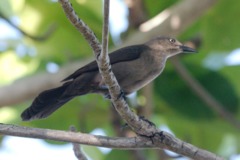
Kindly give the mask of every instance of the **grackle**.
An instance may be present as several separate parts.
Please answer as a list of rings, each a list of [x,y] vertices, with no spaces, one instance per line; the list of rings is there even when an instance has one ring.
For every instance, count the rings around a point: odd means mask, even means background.
[[[165,37],[156,37],[143,44],[138,45],[134,45],[122,48],[113,52],[109,54],[110,62],[112,66],[112,70],[115,75],[124,94],[127,95],[140,89],[160,75],[164,68],[167,59],[182,52],[191,53],[197,52],[195,50],[189,47],[182,45],[180,42],[173,38]],[[74,97],[83,95],[91,93],[97,93],[102,95],[106,97],[110,97],[109,94],[108,89],[103,80],[100,74],[96,61],[93,61],[88,64],[77,70],[72,74],[63,80],[63,85],[59,87],[44,91],[38,95],[32,103],[30,107],[25,110],[21,115],[21,116],[24,121],[44,118],[48,116]]]

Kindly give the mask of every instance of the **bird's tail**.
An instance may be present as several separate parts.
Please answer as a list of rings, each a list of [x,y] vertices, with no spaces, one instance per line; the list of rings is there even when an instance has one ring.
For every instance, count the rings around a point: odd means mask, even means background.
[[[68,96],[70,97],[62,96],[65,90],[67,89],[68,85],[69,84],[63,84],[65,85],[53,89],[47,90],[39,94],[35,99],[29,108],[26,109],[21,115],[23,121],[26,121],[36,119],[41,119],[47,117],[59,108],[64,104],[73,98],[75,96]]]

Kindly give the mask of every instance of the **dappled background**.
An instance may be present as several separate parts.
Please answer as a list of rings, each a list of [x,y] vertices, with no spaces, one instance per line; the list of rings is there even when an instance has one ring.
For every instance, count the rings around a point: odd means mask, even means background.
[[[105,134],[109,136],[134,136],[128,128],[120,129],[125,124],[118,116],[108,101],[98,95],[89,95],[76,98],[57,111],[47,119],[28,122],[21,122],[20,113],[29,106],[35,96],[43,90],[58,86],[63,78],[93,59],[93,54],[88,44],[80,34],[69,22],[62,10],[60,4],[53,0],[44,0],[40,1],[34,0],[0,0],[0,123],[9,123],[19,125],[44,128],[67,130],[70,125],[75,125],[79,131],[88,133]],[[227,158],[231,158],[240,153],[240,102],[240,40],[239,31],[240,1],[236,0],[229,1],[219,0],[213,4],[209,1],[210,8],[200,17],[179,34],[177,38],[183,42],[194,41],[199,54],[183,55],[179,57],[182,66],[190,73],[191,77],[207,91],[207,98],[210,94],[223,109],[223,115],[212,109],[211,105],[198,95],[184,78],[177,70],[174,61],[169,61],[162,75],[141,91],[132,95],[129,100],[131,106],[138,114],[146,117],[155,123],[157,127],[167,130],[181,139],[201,148],[211,151]],[[110,51],[122,45],[131,45],[140,40],[132,41],[131,44],[127,43],[133,34],[140,31],[144,33],[147,29],[142,24],[163,11],[167,14],[168,8],[182,3],[182,0],[161,0],[157,1],[151,0],[111,0],[111,34]],[[130,159],[159,159],[160,155],[164,159],[168,159],[173,155],[162,151],[150,150],[137,151],[101,150],[95,147],[82,147],[87,155],[93,159]],[[99,39],[101,39],[102,21],[102,0],[77,0],[71,2],[79,17],[83,19],[94,32]],[[46,156],[52,159],[59,159],[63,157],[54,152]],[[4,139],[10,139],[2,136],[3,150],[5,145],[14,143]],[[177,19],[172,22],[176,31],[179,23]],[[58,144],[60,148],[66,145],[50,141],[46,142],[52,144]],[[158,23],[164,23],[164,16],[162,19],[158,19]],[[16,141],[19,148],[23,142]],[[189,20],[194,15],[189,14]],[[229,117],[235,120],[229,121]],[[71,153],[71,147],[67,148]],[[12,155],[17,154],[11,151]]]

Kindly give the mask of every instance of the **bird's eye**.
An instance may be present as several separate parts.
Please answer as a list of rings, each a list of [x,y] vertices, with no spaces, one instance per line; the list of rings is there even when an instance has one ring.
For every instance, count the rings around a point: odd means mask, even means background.
[[[170,38],[169,40],[171,43],[175,43],[175,39]]]

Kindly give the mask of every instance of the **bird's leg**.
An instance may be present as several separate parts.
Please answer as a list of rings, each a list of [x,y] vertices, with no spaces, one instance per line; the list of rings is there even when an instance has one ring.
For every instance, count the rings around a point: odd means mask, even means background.
[[[104,98],[109,99],[110,101],[111,97],[109,93],[108,94],[104,94]]]
[[[105,85],[100,85],[98,89],[101,91],[101,90],[106,91],[104,90],[108,90],[108,87]]]
[[[111,99],[111,95],[109,94],[108,89],[106,86],[101,86],[98,88],[102,91],[106,91],[106,90],[108,91],[104,93],[104,97],[107,99]],[[118,101],[120,98],[123,98],[126,102],[127,98],[123,90],[121,89],[120,93],[117,98]]]
[[[109,99],[111,99],[111,97],[109,93],[108,88],[106,85],[100,85],[96,88],[98,89],[95,88],[96,91],[97,89],[97,92],[103,94],[104,96],[104,98]]]

